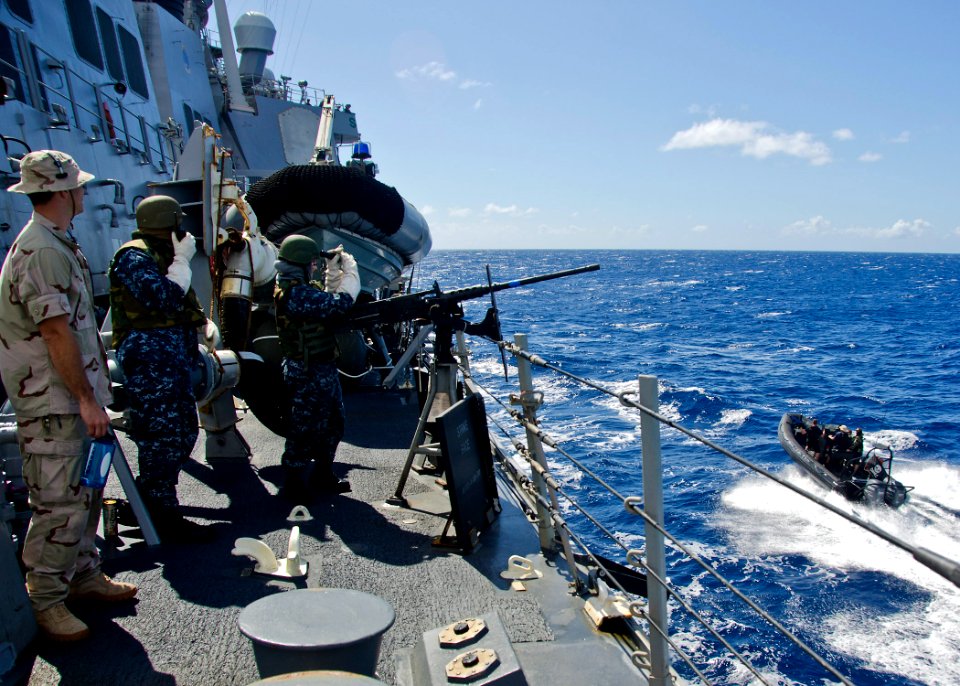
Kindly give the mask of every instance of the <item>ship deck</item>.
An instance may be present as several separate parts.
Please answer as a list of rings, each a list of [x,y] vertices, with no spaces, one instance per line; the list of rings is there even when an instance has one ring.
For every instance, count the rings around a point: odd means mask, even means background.
[[[287,520],[292,506],[276,497],[281,475],[282,439],[265,429],[251,414],[245,415],[239,426],[252,451],[251,461],[206,463],[202,437],[182,474],[179,493],[187,515],[198,522],[216,524],[216,541],[204,546],[169,540],[153,548],[128,538],[123,547],[105,552],[104,571],[140,586],[136,603],[101,606],[73,603],[75,613],[92,627],[91,639],[62,646],[38,640],[38,655],[29,683],[33,686],[52,684],[108,684],[172,685],[249,684],[260,679],[251,643],[238,629],[238,615],[250,603],[269,594],[300,588],[342,588],[374,593],[395,609],[396,621],[383,637],[376,677],[388,684],[428,683],[411,672],[409,655],[423,633],[467,617],[498,613],[529,684],[644,683],[623,648],[613,637],[595,631],[582,609],[583,601],[570,594],[565,567],[541,556],[536,533],[501,482],[502,513],[469,555],[432,545],[432,537],[442,530],[445,518],[427,510],[443,511],[445,499],[433,478],[412,473],[403,493],[417,502],[420,509],[391,507],[384,502],[395,491],[418,414],[415,396],[405,393],[360,392],[347,395],[347,434],[339,449],[336,469],[354,488],[350,494],[318,499],[308,507],[313,521],[300,522],[302,556],[310,563],[307,577],[292,581],[252,573],[253,559],[231,555],[236,538],[260,538],[278,555],[285,556],[291,525]],[[514,554],[528,557],[545,573],[542,579],[524,582],[525,592],[514,591],[499,575]],[[125,436],[120,439],[131,467],[136,471],[135,446]],[[115,477],[111,477],[106,496],[124,497]]]

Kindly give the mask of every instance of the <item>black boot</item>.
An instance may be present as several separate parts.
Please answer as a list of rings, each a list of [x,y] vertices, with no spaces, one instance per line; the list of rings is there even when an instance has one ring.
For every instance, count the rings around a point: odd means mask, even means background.
[[[198,524],[184,517],[178,507],[162,506],[150,508],[151,519],[162,542],[167,543],[189,544],[208,543],[216,539],[216,533],[213,526],[206,526]]]
[[[317,464],[314,470],[310,477],[310,487],[312,491],[330,494],[343,494],[351,491],[351,487],[348,481],[337,477],[330,468]]]
[[[187,519],[182,515],[179,505],[158,500],[145,491],[141,486],[139,476],[136,483],[145,507],[162,543],[176,543],[180,544],[203,543],[208,543],[216,539],[216,533],[213,527],[201,525]]]
[[[310,490],[307,485],[306,472],[306,467],[288,467],[284,466],[284,482],[278,494],[282,498],[294,504],[307,504],[310,500]]]

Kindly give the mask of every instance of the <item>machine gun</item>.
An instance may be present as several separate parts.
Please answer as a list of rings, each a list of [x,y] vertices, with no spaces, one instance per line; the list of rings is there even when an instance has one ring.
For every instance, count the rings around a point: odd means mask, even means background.
[[[345,317],[346,326],[353,329],[361,329],[377,325],[419,320],[432,322],[436,331],[436,354],[440,362],[452,362],[451,344],[453,331],[461,331],[495,340],[501,339],[498,311],[494,302],[480,323],[466,321],[462,306],[464,301],[491,295],[499,291],[599,270],[599,263],[586,266],[503,282],[471,286],[444,292],[436,281],[431,290],[405,294],[356,305]]]
[[[397,506],[406,504],[403,491],[416,455],[434,454],[435,446],[423,444],[430,419],[437,418],[457,402],[457,365],[452,352],[454,331],[463,331],[499,342],[502,338],[494,293],[504,290],[598,270],[599,263],[581,267],[493,284],[487,268],[488,284],[474,286],[443,292],[435,281],[432,290],[399,295],[376,301],[356,305],[346,316],[346,325],[353,329],[369,328],[409,321],[419,321],[427,325],[421,328],[421,335],[431,329],[435,332],[434,355],[430,368],[426,395],[413,439],[394,495],[386,501]],[[482,297],[490,294],[492,304],[482,322],[475,324],[466,320],[462,306],[463,301]],[[397,370],[406,364],[423,339],[418,337],[399,360],[395,369],[385,381],[385,386]],[[468,525],[461,521],[457,526],[457,532],[467,531]],[[453,519],[452,515],[439,539],[443,539]]]

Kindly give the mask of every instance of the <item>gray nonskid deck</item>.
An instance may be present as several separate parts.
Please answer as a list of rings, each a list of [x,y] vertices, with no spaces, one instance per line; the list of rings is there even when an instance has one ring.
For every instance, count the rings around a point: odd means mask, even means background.
[[[583,619],[580,604],[566,593],[567,579],[539,556],[537,536],[520,511],[510,506],[483,537],[479,549],[466,556],[432,546],[432,537],[441,530],[444,520],[427,512],[384,505],[396,487],[416,418],[416,402],[404,394],[360,393],[347,396],[348,431],[338,453],[336,470],[350,480],[354,491],[344,496],[319,498],[308,508],[314,520],[301,523],[301,553],[310,563],[308,578],[291,582],[248,573],[254,561],[230,554],[237,537],[261,538],[279,556],[285,555],[291,524],[286,520],[292,506],[276,497],[281,475],[279,463],[283,442],[248,415],[239,425],[254,454],[250,464],[206,464],[201,440],[182,476],[179,491],[189,517],[201,522],[217,522],[218,538],[207,546],[168,541],[153,549],[137,543],[105,559],[106,572],[141,586],[136,604],[101,607],[77,603],[74,611],[92,627],[93,638],[73,645],[41,644],[30,685],[52,684],[248,684],[259,679],[250,642],[237,629],[237,616],[246,605],[268,594],[296,588],[334,587],[360,590],[380,596],[396,609],[396,621],[383,637],[377,677],[389,684],[407,682],[406,657],[425,631],[465,618],[497,611],[532,684],[579,684],[584,665],[600,658],[604,683],[635,683],[637,678],[622,651],[592,632]],[[544,580],[528,583],[529,593],[514,592],[497,574],[512,554],[533,556],[549,573]],[[403,492],[407,496],[429,491],[433,479],[413,476]],[[134,470],[136,448],[124,437],[122,443]],[[112,479],[107,494],[122,495]]]

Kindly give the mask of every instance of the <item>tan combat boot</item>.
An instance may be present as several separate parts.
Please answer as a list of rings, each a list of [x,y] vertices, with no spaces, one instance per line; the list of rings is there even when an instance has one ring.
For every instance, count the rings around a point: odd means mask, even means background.
[[[65,604],[61,602],[51,607],[41,611],[35,611],[36,622],[45,635],[53,640],[64,642],[80,640],[90,636],[90,631],[86,624],[76,617],[66,608]]]
[[[99,572],[79,582],[71,584],[69,598],[91,599],[106,602],[119,602],[133,598],[138,592],[137,586],[129,583],[116,581],[104,574]]]

